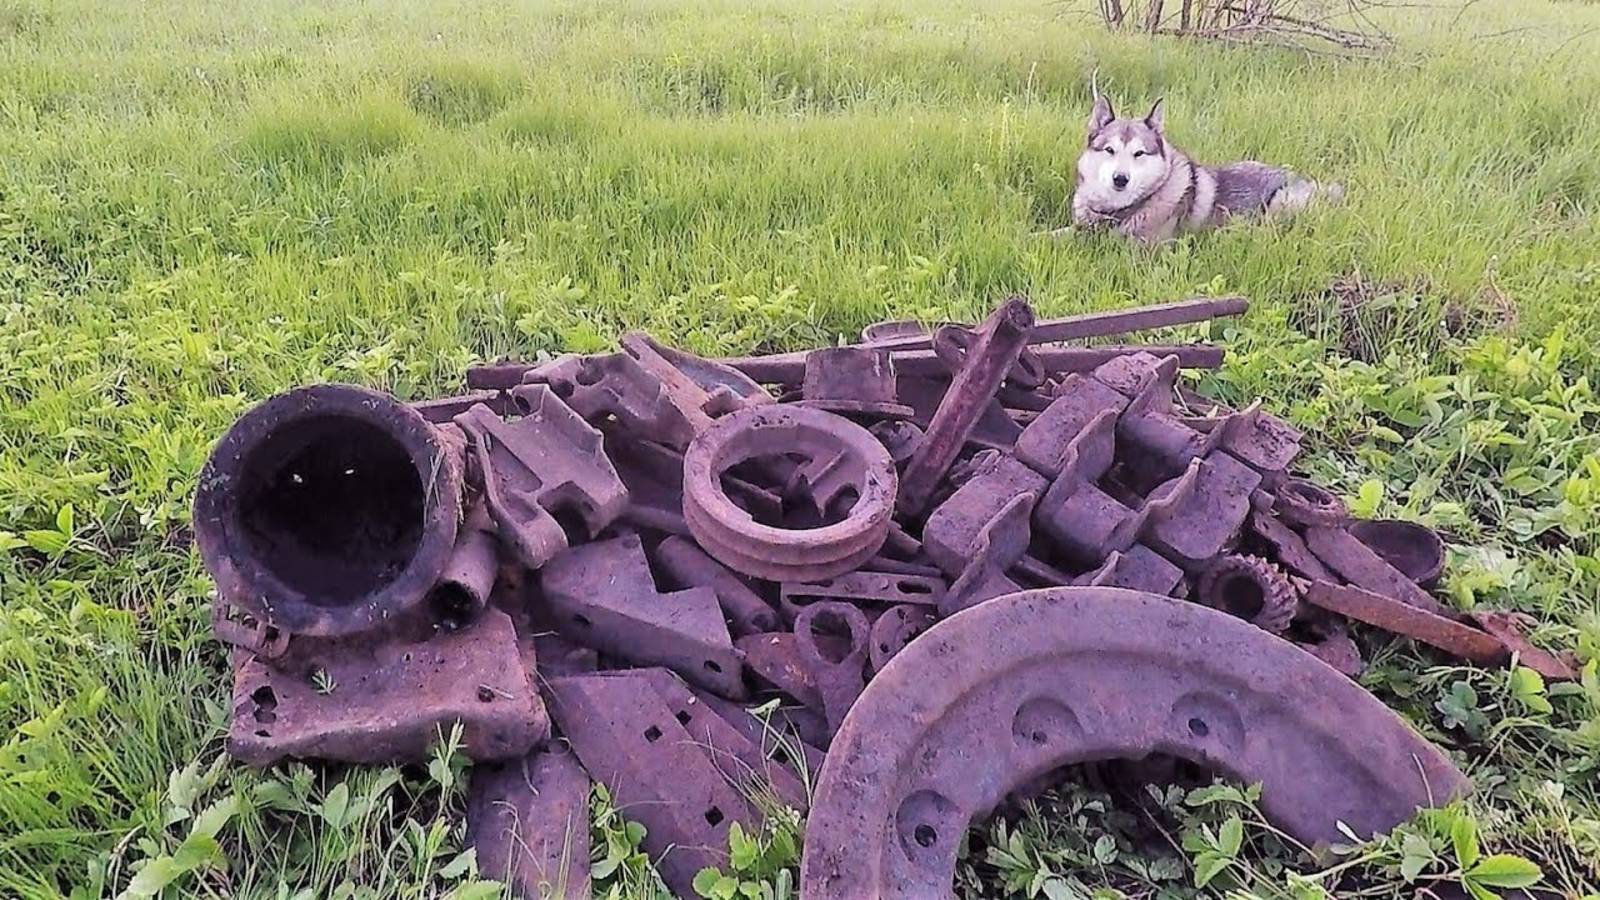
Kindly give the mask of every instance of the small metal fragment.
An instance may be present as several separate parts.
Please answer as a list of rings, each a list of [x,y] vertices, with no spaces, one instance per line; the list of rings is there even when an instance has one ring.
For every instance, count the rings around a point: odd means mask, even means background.
[[[1436,531],[1418,523],[1391,519],[1352,521],[1348,527],[1349,532],[1408,578],[1424,588],[1432,588],[1438,581],[1445,566],[1445,549],[1443,541]]]

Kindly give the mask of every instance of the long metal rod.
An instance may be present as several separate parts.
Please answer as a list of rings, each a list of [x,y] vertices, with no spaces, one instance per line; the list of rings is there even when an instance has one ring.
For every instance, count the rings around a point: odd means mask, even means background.
[[[1240,295],[1220,298],[1198,298],[1126,309],[1082,314],[1040,321],[1035,324],[1027,340],[1030,345],[1117,335],[1133,332],[1205,321],[1215,318],[1241,315],[1249,309],[1249,301]],[[867,342],[867,346],[893,350],[912,350],[932,348],[932,332]]]

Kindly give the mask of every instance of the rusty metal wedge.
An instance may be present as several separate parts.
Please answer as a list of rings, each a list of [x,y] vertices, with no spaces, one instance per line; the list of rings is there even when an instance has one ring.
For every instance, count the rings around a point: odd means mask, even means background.
[[[1375,698],[1308,654],[1231,616],[1181,601],[1119,589],[1066,588],[1024,592],[989,601],[936,625],[893,658],[860,696],[833,742],[815,794],[805,841],[800,891],[806,899],[950,897],[957,848],[968,825],[988,814],[1009,790],[1064,763],[1165,753],[1196,761],[1242,781],[1263,783],[1263,810],[1281,829],[1307,843],[1341,840],[1340,821],[1362,836],[1389,829],[1422,806],[1446,802],[1469,787],[1452,763]]]

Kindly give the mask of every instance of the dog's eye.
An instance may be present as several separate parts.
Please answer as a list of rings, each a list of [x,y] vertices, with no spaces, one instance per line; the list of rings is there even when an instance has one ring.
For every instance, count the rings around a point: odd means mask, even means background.
[[[1135,150],[1132,155],[1134,159],[1140,158],[1147,155],[1147,152],[1142,150]]]
[[[1107,146],[1107,147],[1102,148],[1102,153],[1103,152],[1109,155],[1115,155],[1115,150],[1111,147]]]

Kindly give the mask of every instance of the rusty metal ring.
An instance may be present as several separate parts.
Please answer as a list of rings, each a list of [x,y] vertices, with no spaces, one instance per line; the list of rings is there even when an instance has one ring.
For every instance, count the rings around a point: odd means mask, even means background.
[[[974,330],[965,326],[951,324],[942,326],[935,331],[932,343],[935,356],[953,373],[959,370],[964,364],[967,354],[978,338]],[[1005,380],[1008,385],[1024,390],[1033,390],[1043,385],[1049,379],[1049,370],[1030,346],[1024,346],[1017,360],[1008,371]]]
[[[1263,558],[1249,555],[1228,555],[1219,558],[1202,574],[1195,591],[1195,599],[1204,605],[1243,619],[1270,633],[1281,634],[1288,629],[1298,607],[1298,598],[1293,585],[1283,571]]]
[[[1415,522],[1389,519],[1359,520],[1350,524],[1348,531],[1404,575],[1421,586],[1431,588],[1437,583],[1444,569],[1446,553],[1443,540],[1435,530]]]
[[[453,551],[461,510],[462,452],[418,412],[390,395],[360,387],[334,384],[296,389],[270,398],[244,414],[221,439],[201,474],[194,506],[195,540],[223,598],[285,633],[324,636],[343,635],[380,625],[423,602]]]
[[[1017,593],[983,603],[937,624],[890,660],[857,700],[832,743],[812,804],[804,846],[800,892],[808,900],[950,897],[957,849],[967,828],[1019,784],[1067,763],[1165,753],[1201,763],[1239,780],[1263,785],[1263,811],[1278,826],[1306,844],[1343,840],[1339,822],[1361,836],[1388,830],[1422,806],[1447,802],[1470,786],[1451,762],[1372,695],[1296,647],[1230,616],[1188,602],[1112,588],[1062,588]]]
[[[684,517],[695,539],[715,558],[734,569],[756,577],[793,579],[800,568],[809,579],[833,577],[850,570],[874,555],[887,537],[898,483],[894,462],[885,448],[867,429],[825,411],[792,405],[767,405],[748,408],[723,418],[692,441],[684,461]],[[843,520],[815,528],[789,529],[761,523],[730,500],[722,488],[721,475],[739,463],[765,456],[801,453],[834,454],[826,473],[829,478],[847,485],[856,498]]]
[[[1326,489],[1308,480],[1296,478],[1285,479],[1276,492],[1276,510],[1280,518],[1293,526],[1308,527],[1326,526],[1333,527],[1342,525],[1349,520],[1348,510],[1342,500]]]

